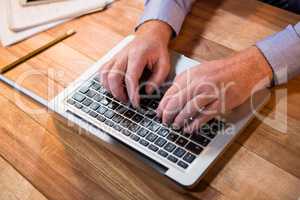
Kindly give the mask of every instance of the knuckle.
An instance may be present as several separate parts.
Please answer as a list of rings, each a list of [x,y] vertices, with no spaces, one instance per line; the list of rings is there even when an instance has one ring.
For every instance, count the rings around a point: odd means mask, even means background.
[[[117,82],[120,77],[119,76],[117,73],[109,73],[108,76],[108,80],[111,82]]]

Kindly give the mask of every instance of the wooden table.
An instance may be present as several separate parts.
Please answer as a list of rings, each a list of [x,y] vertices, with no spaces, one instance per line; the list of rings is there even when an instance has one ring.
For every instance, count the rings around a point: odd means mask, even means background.
[[[179,193],[173,190],[158,179],[148,176],[102,146],[76,134],[58,132],[49,113],[43,108],[25,97],[19,95],[9,87],[0,82],[0,200],[20,199],[24,200],[39,199],[178,199],[262,199],[295,200],[299,198],[300,192],[300,78],[296,78],[275,91],[284,91],[288,89],[287,107],[276,108],[274,97],[262,112],[271,118],[276,113],[283,114],[287,108],[288,132],[284,134],[258,120],[254,120],[209,172],[194,190]],[[132,0],[122,0],[115,3],[106,11],[82,17],[45,32],[9,48],[0,48],[0,66],[8,64],[17,58],[49,41],[70,28],[75,28],[79,33],[6,74],[11,79],[22,81],[22,85],[47,99],[51,99],[123,38],[132,32],[142,11],[143,5],[142,1]],[[300,20],[299,16],[277,9],[254,0],[203,0],[197,2],[185,23],[182,33],[172,44],[172,48],[193,58],[210,60],[224,57],[255,44],[256,41],[280,30],[290,23],[295,23]],[[36,74],[21,80],[32,72]],[[280,120],[276,125],[282,125]],[[38,108],[38,112],[32,112]]]

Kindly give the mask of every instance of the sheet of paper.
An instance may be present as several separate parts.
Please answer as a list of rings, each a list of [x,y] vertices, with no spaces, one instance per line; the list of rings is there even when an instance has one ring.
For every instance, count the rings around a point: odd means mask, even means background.
[[[24,31],[16,32],[13,31],[9,29],[9,26],[7,16],[8,7],[7,2],[9,1],[1,0],[0,1],[0,34],[1,42],[3,46],[8,46],[15,43],[25,39],[29,37],[42,31],[44,31],[55,26],[71,19],[62,20],[44,25],[35,27],[36,28],[29,29]]]
[[[58,1],[50,3],[28,6],[21,6],[19,0],[0,0],[3,1],[8,1],[10,6],[9,20],[10,28],[15,31],[19,31],[38,26],[48,23],[69,18],[74,18],[90,12],[92,11],[104,9],[107,5],[113,2],[113,0],[78,0]]]

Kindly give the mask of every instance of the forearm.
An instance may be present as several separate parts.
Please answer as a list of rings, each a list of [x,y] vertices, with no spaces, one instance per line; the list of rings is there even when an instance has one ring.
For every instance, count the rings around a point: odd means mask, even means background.
[[[268,37],[264,40],[260,41],[256,44],[257,46],[263,54],[270,65],[273,71],[273,77],[275,85],[279,85],[285,83],[296,76],[300,75],[300,22],[294,26],[290,25],[287,28],[280,32]]]
[[[172,28],[174,35],[178,35],[180,31],[181,27],[186,16],[190,10],[192,5],[195,0],[146,0],[145,3],[145,7],[144,12],[138,25],[137,27],[138,29],[141,25],[150,20],[158,20],[164,22],[170,26]]]

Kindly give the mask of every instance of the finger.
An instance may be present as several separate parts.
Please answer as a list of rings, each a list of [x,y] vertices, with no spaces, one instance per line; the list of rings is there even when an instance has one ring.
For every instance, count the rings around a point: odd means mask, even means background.
[[[182,109],[183,109],[187,102],[189,102],[193,97],[194,96],[199,95],[196,93],[195,95],[194,93],[196,85],[192,84],[193,85],[189,85],[183,89],[178,92],[169,99],[162,112],[162,119],[163,123],[168,124],[169,124],[174,121],[175,118]]]
[[[185,88],[185,76],[178,76],[174,81],[172,85],[166,92],[161,100],[157,109],[156,108],[157,115],[158,117],[162,117],[164,109],[165,109],[168,102],[173,96],[174,95],[184,88]]]
[[[157,88],[159,88],[161,85],[165,80],[168,75],[170,67],[170,64],[169,55],[165,55],[167,56],[162,56],[154,67],[151,75],[146,85],[146,92],[148,95],[152,94],[154,89]]]
[[[182,127],[187,119],[193,118],[194,117],[203,110],[203,108],[213,102],[216,98],[211,96],[204,93],[201,93],[188,102],[175,118],[173,125],[176,127]]]
[[[120,59],[120,61],[116,62],[111,69],[107,77],[110,90],[114,97],[121,101],[126,102],[128,98],[127,97],[124,85],[124,80],[125,72],[127,65],[127,58],[123,58],[125,59]]]
[[[103,86],[108,90],[110,91],[108,82],[108,78],[107,77],[110,70],[114,63],[114,61],[112,60],[103,65],[99,71],[100,77],[100,81]]]
[[[220,102],[216,100],[217,101],[215,101],[207,106],[199,115],[197,118],[196,118],[189,124],[185,127],[184,128],[184,132],[191,133],[194,131],[198,130],[200,128],[207,122],[218,115],[219,113]]]
[[[128,59],[128,63],[125,78],[125,82],[128,96],[134,107],[138,107],[139,105],[139,80],[142,75],[145,65],[146,67],[147,62],[144,58],[140,56],[134,55],[135,56],[130,56]]]

